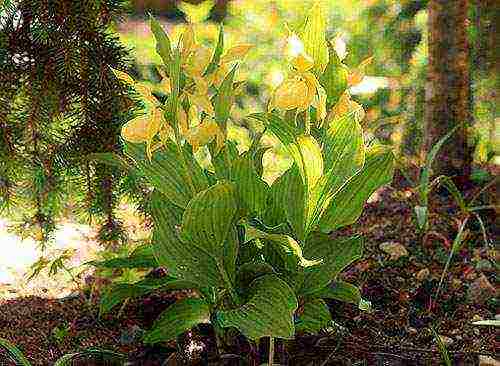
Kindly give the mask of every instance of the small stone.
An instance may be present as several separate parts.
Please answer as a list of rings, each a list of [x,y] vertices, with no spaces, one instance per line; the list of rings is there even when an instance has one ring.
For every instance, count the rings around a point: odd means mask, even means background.
[[[439,335],[440,338],[442,343],[446,346],[450,346],[453,342],[454,340],[451,338],[443,335]]]
[[[418,330],[416,328],[410,327],[408,329],[408,333],[413,336],[417,335],[418,334]]]
[[[495,320],[500,321],[500,314],[496,314],[495,316]]]
[[[472,319],[473,322],[484,320],[480,315],[476,314],[475,314]]]
[[[423,268],[425,269],[421,269],[416,275],[417,280],[419,281],[423,281],[429,277],[430,273],[429,269],[427,268]]]
[[[492,298],[496,297],[497,292],[495,288],[489,281],[487,277],[482,273],[470,286],[468,292],[468,300],[473,303],[481,304],[485,303]]]
[[[497,360],[491,357],[483,355],[480,355],[479,358],[479,366],[500,366],[500,361]]]
[[[408,252],[406,248],[401,244],[397,242],[385,242],[379,245],[381,250],[390,255],[390,259],[393,260],[397,260],[402,257],[407,256],[408,256]]]

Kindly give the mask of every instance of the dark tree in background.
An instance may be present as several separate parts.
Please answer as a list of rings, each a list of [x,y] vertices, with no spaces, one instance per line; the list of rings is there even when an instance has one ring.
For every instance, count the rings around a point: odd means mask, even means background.
[[[116,34],[110,31],[110,24],[124,13],[126,1],[120,0],[28,0],[14,1],[4,0],[0,15],[0,208],[16,207],[16,213],[23,209],[24,229],[34,230],[36,239],[47,239],[54,226],[54,219],[71,206],[98,218],[102,225],[101,239],[113,241],[121,237],[122,232],[113,212],[124,184],[124,174],[120,169],[88,160],[89,154],[121,151],[119,133],[122,124],[130,118],[129,111],[134,104],[113,75],[109,67],[125,70],[128,63],[126,50],[119,42]]]
[[[429,150],[434,144],[451,130],[459,124],[458,130],[443,147],[435,164],[435,173],[458,176],[457,182],[462,185],[467,181],[470,174],[472,159],[472,150],[468,143],[467,127],[472,124],[468,36],[467,29],[468,25],[467,16],[469,7],[468,0],[429,0],[428,7],[429,50],[426,92],[425,128],[426,149]]]

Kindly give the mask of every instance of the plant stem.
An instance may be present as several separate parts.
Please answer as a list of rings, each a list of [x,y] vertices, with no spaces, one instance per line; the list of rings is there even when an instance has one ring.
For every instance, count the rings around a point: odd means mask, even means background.
[[[309,108],[306,110],[305,117],[305,133],[306,135],[310,135],[311,131],[311,123],[310,119]]]
[[[273,366],[274,360],[274,339],[275,338],[271,337],[269,339],[269,351],[268,366]]]

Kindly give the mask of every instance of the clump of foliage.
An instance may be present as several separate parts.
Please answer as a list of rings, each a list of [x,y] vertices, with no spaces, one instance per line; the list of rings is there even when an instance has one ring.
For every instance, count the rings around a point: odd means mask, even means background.
[[[68,206],[78,208],[77,212],[98,217],[102,222],[101,241],[115,241],[122,237],[121,225],[112,213],[122,192],[132,190],[131,185],[122,184],[123,170],[88,159],[93,153],[118,152],[121,148],[119,137],[121,125],[130,118],[132,102],[124,89],[108,70],[109,65],[122,69],[129,62],[126,48],[122,46],[109,26],[125,12],[125,0],[87,1],[7,0],[0,2],[0,116],[0,211],[7,210],[20,222],[18,229],[36,240],[45,241],[49,239],[57,218],[65,214]]]
[[[297,333],[315,333],[329,324],[331,316],[324,299],[333,298],[367,307],[356,287],[338,279],[339,272],[362,256],[362,238],[358,236],[333,240],[328,236],[332,231],[354,222],[359,216],[365,202],[374,191],[391,180],[393,172],[393,154],[387,147],[365,141],[360,123],[364,115],[363,107],[350,98],[348,88],[361,81],[367,61],[352,70],[342,63],[346,46],[339,42],[329,43],[325,37],[326,20],[319,5],[314,5],[302,29],[297,33],[290,31],[286,56],[290,65],[289,75],[272,95],[267,112],[247,116],[255,122],[255,129],[249,132],[253,142],[248,150],[242,153],[227,138],[227,127],[235,97],[242,90],[242,83],[235,81],[238,63],[251,46],[239,44],[225,51],[222,28],[214,51],[197,44],[193,29],[188,27],[175,47],[155,19],[151,19],[151,27],[156,39],[156,48],[163,61],[163,95],[158,95],[123,72],[114,70],[116,76],[144,96],[145,112],[122,127],[126,156],[114,159],[146,179],[153,188],[150,211],[154,224],[152,244],[139,247],[129,258],[118,258],[95,264],[114,268],[160,266],[168,269],[168,275],[159,279],[147,278],[136,283],[114,285],[102,299],[101,309],[104,313],[126,298],[142,295],[153,290],[188,288],[196,290],[197,297],[180,300],[166,309],[143,339],[149,343],[171,340],[200,323],[210,322],[221,339],[229,328],[235,328],[252,341],[264,337],[290,339]],[[293,165],[270,185],[262,179],[262,158],[267,149],[261,142],[266,133],[278,138],[293,159]]]

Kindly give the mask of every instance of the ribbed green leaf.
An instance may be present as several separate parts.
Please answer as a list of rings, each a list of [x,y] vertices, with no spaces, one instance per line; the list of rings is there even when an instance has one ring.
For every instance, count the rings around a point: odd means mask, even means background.
[[[239,154],[236,145],[233,141],[226,141],[224,146],[218,154],[215,154],[216,146],[215,142],[209,145],[212,160],[211,160],[214,167],[216,176],[218,180],[231,180],[231,175],[233,162],[238,159]]]
[[[1,338],[0,339],[0,350],[4,350],[7,354],[7,356],[15,362],[16,362],[16,365],[23,366],[31,366],[31,364],[17,347],[5,339]]]
[[[331,239],[328,235],[316,232],[307,239],[306,244],[303,250],[304,255],[312,260],[319,259],[324,260],[321,264],[304,269],[303,285],[297,290],[297,294],[303,296],[314,293],[320,290],[329,284],[343,269],[356,260],[360,259],[362,255],[362,249],[363,243],[361,237],[354,237],[346,239]]]
[[[238,271],[236,275],[236,286],[240,293],[244,294],[247,290],[251,283],[256,279],[265,275],[274,274],[274,270],[272,266],[264,261],[255,260],[257,261],[248,262],[243,264],[239,266]]]
[[[177,278],[191,281],[198,284],[200,288],[221,286],[223,282],[218,268],[218,264],[212,254],[214,253],[209,253],[205,247],[200,247],[195,243],[188,243],[182,240],[179,235],[182,216],[182,211],[178,208],[174,206],[160,194],[155,192],[151,202],[151,213],[155,223],[153,234],[153,246],[155,255],[159,264],[167,269]]]
[[[156,50],[162,59],[165,65],[169,65],[171,61],[171,43],[167,35],[163,29],[160,23],[152,16],[150,16],[150,27],[156,41]]]
[[[348,68],[342,63],[331,45],[329,45],[329,61],[324,73],[321,76],[319,80],[326,92],[327,96],[327,107],[328,109],[337,103],[340,97],[348,87],[348,82],[347,80],[349,72]]]
[[[318,0],[309,11],[304,29],[301,35],[301,39],[304,45],[304,49],[308,55],[313,58],[315,65],[315,70],[319,76],[321,75],[325,69],[329,59],[328,50],[326,39],[326,25],[327,25],[325,12]]]
[[[218,124],[222,126],[224,131],[225,131],[226,124],[230,114],[230,111],[234,101],[234,90],[233,83],[235,74],[237,67],[237,65],[232,68],[232,69],[225,77],[214,99],[215,120],[216,120]]]
[[[244,224],[245,230],[245,241],[248,241],[256,239],[264,239],[273,243],[277,249],[285,259],[290,256],[295,258],[294,262],[303,267],[308,267],[320,264],[322,260],[309,260],[303,257],[302,249],[295,239],[287,235],[281,234],[266,233],[248,224]]]
[[[244,335],[253,340],[266,336],[289,339],[293,337],[294,333],[293,314],[297,308],[297,300],[291,288],[283,281],[274,275],[265,275],[253,281],[249,290],[250,295],[248,301],[237,309],[221,311],[217,312],[217,321],[223,327],[234,327],[240,330]]]
[[[246,154],[239,157],[233,164],[232,175],[232,179],[236,184],[237,195],[245,210],[251,214],[255,213],[260,216],[266,208],[268,197],[270,190],[269,186],[262,179],[257,173],[254,164],[254,159]]]
[[[146,278],[146,279],[133,283],[123,283],[111,285],[101,298],[100,305],[100,314],[102,315],[108,313],[112,308],[121,303],[126,299],[139,297],[147,294],[157,289],[171,290],[191,288],[195,287],[196,285],[190,282],[183,280],[179,280],[170,276],[165,276],[167,277],[156,279]]]
[[[327,172],[321,178],[320,182],[315,186],[310,198],[307,223],[308,223],[307,233],[311,231],[315,228],[324,212],[332,199],[338,191],[346,182],[350,178],[362,168],[365,158],[365,148],[363,138],[363,133],[361,127],[354,117],[353,113],[346,115],[342,118],[335,121],[329,127],[325,133],[323,141],[324,145],[324,153]]]
[[[315,297],[333,299],[353,304],[358,305],[362,299],[359,289],[355,286],[346,282],[342,281],[334,281],[333,283],[313,294]]]
[[[303,308],[299,309],[300,315],[299,315],[295,325],[297,333],[305,333],[316,334],[322,329],[328,326],[329,322],[332,320],[331,315],[329,309],[327,305],[323,300],[319,299],[313,299],[315,300],[306,301],[303,306]]]
[[[140,246],[133,251],[130,256],[126,257],[122,257],[114,258],[102,261],[91,261],[84,264],[91,265],[98,267],[109,268],[142,268],[155,267],[157,266],[157,262],[153,252],[153,248],[150,244]]]
[[[208,179],[190,151],[186,147],[183,151],[184,157],[187,163],[190,177],[187,177],[179,165],[181,158],[175,145],[171,143],[154,153],[150,162],[146,157],[144,144],[139,144],[125,143],[125,153],[134,159],[137,167],[152,185],[167,197],[171,202],[180,207],[185,208],[193,195],[189,185],[189,178],[193,183],[197,193],[208,188]]]
[[[383,185],[389,183],[392,179],[394,166],[393,162],[394,158],[392,153],[389,149],[378,146],[375,146],[367,151],[365,163],[364,167],[346,183],[342,187],[333,197],[328,207],[322,216],[320,222],[320,229],[324,232],[330,232],[338,228],[355,222],[359,216],[366,201],[374,191]]]
[[[268,208],[274,210],[271,224],[276,225],[280,224],[283,216],[286,219],[292,228],[295,235],[296,239],[302,242],[304,241],[305,233],[306,212],[305,209],[306,193],[297,166],[294,165],[273,183],[271,187],[272,206]]]
[[[235,186],[231,183],[219,183],[197,194],[189,203],[183,215],[181,236],[203,248],[212,255],[222,257],[223,245],[229,233],[233,226],[237,211],[236,191]]]
[[[149,344],[168,341],[175,339],[176,337],[190,329],[194,326],[201,323],[209,323],[210,313],[209,305],[202,299],[188,298],[176,302],[166,309],[155,322],[151,330],[146,333],[144,337],[144,342]]]

